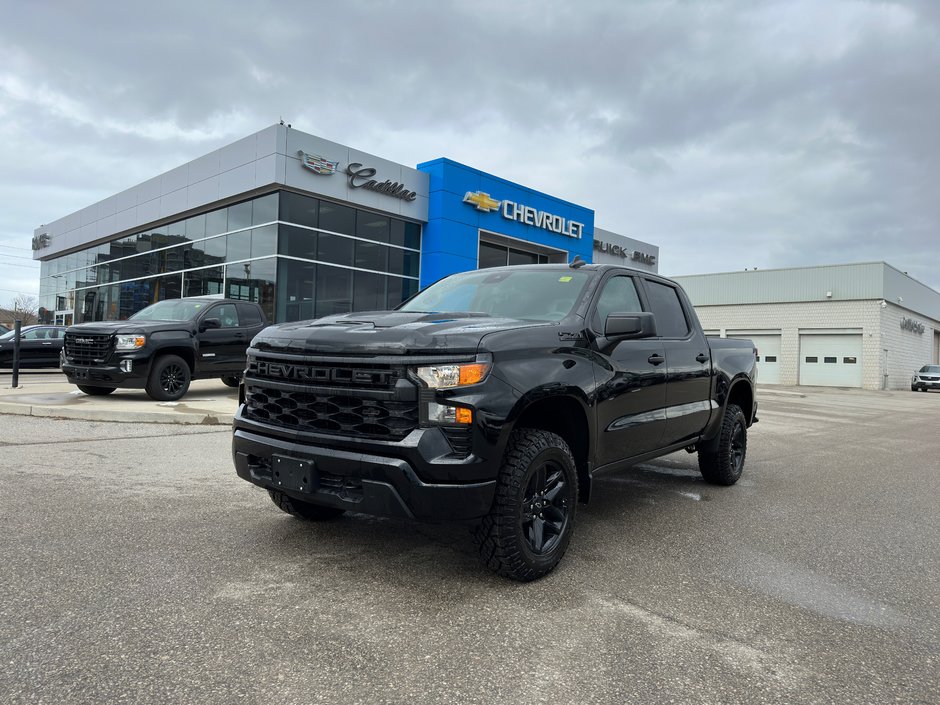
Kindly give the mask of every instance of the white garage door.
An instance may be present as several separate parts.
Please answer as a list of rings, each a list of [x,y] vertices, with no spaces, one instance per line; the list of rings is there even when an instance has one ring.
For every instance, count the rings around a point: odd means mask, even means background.
[[[758,384],[780,384],[780,367],[781,335],[749,335],[741,337],[749,338],[758,349],[757,380]]]
[[[822,335],[800,334],[800,385],[861,387],[862,383],[861,359],[862,343],[862,336],[857,334],[830,334]]]

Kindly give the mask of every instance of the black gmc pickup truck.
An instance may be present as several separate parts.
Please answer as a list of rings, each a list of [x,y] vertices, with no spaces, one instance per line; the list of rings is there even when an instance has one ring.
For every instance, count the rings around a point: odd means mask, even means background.
[[[525,582],[549,573],[563,556],[573,531],[577,504],[589,501],[594,476],[679,450],[698,451],[700,471],[707,482],[730,486],[739,479],[745,460],[748,428],[756,421],[755,350],[751,341],[706,338],[684,291],[668,279],[626,267],[573,263],[487,269],[452,275],[425,289],[393,311],[358,313],[269,327],[257,336],[249,349],[241,402],[234,421],[233,459],[239,477],[267,489],[278,508],[303,519],[323,519],[350,511],[423,520],[465,520],[475,522],[475,538],[486,566],[502,575]]]
[[[144,388],[151,398],[162,401],[174,401],[185,395],[192,379],[218,377],[228,386],[237,387],[246,364],[246,350],[252,338],[266,326],[265,314],[257,303],[208,297],[164,300],[142,309],[127,320],[86,323],[71,326],[66,330],[60,366],[69,381],[88,395],[108,395],[118,388]]]

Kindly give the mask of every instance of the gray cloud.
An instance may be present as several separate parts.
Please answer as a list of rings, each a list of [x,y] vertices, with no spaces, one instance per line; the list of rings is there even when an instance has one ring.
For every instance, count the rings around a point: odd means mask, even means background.
[[[596,209],[598,225],[662,246],[661,271],[678,274],[883,259],[938,289],[940,276],[931,263],[940,255],[940,206],[934,172],[940,156],[940,9],[932,2],[789,2],[485,2],[220,3],[27,3],[0,26],[0,152],[4,218],[0,222],[0,303],[15,289],[36,292],[39,283],[28,262],[4,256],[27,254],[31,229],[284,118],[297,128],[410,164],[441,156],[449,157]]]

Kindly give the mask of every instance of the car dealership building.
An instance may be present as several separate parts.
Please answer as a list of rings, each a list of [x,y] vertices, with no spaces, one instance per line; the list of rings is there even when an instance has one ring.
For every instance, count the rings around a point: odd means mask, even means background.
[[[40,303],[43,320],[61,323],[123,319],[152,302],[167,298],[213,294],[259,302],[272,321],[302,320],[330,314],[393,307],[424,286],[447,274],[476,268],[514,264],[567,261],[578,255],[588,261],[624,262],[649,271],[657,271],[659,247],[595,228],[593,210],[446,159],[437,159],[412,168],[281,125],[275,125],[35,230],[33,241],[34,257],[41,260]]]
[[[647,271],[658,271],[659,247],[596,227],[594,210],[443,158],[409,167],[281,125],[275,125],[34,230],[34,257],[40,261],[40,314],[42,322],[61,323],[122,319],[155,301],[183,296],[218,295],[259,302],[271,321],[302,320],[337,313],[392,307],[442,276],[479,267],[567,261],[578,255],[587,261],[625,264]],[[709,334],[752,338],[760,349],[759,383],[852,386],[875,389],[907,387],[913,369],[940,360],[940,294],[883,262],[847,265],[738,272],[679,277]]]

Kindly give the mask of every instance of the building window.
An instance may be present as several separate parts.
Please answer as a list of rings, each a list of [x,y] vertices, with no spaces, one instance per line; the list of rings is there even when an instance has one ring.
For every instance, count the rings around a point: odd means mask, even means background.
[[[806,357],[805,360],[806,363],[818,363],[818,357],[813,356],[811,357]]]
[[[846,364],[857,364],[857,358],[855,357],[844,357],[843,359],[843,363]]]
[[[837,357],[825,357],[824,359],[824,363],[829,364],[833,364],[837,363]]]
[[[775,356],[765,356],[765,362],[777,362],[777,357]],[[758,360],[759,362],[759,357]]]

